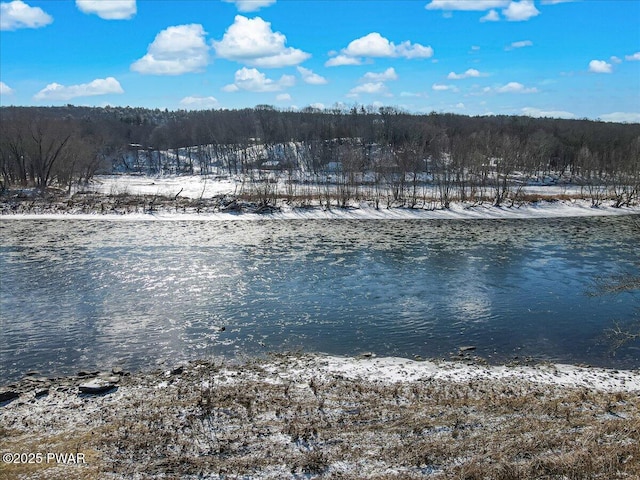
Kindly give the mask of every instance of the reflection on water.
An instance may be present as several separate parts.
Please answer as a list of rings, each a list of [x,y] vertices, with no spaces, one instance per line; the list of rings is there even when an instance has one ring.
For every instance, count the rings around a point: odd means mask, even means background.
[[[590,297],[595,277],[638,272],[640,253],[637,247],[638,229],[629,216],[571,219],[507,220],[411,220],[199,221],[147,222],[67,220],[2,220],[0,256],[2,334],[0,357],[0,379],[9,380],[32,368],[47,373],[70,373],[82,368],[106,368],[119,363],[135,369],[166,360],[172,362],[207,355],[258,355],[267,351],[299,349],[346,355],[371,350],[379,355],[447,357],[461,345],[476,345],[478,354],[496,363],[516,356],[619,367],[640,367],[638,341],[612,354],[602,332],[614,322],[638,315],[639,291]]]

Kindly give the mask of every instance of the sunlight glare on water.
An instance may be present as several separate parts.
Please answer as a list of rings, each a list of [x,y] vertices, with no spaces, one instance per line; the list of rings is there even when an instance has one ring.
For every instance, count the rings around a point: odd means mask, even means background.
[[[629,217],[521,220],[371,220],[203,221],[1,220],[2,242],[0,259],[2,336],[0,363],[4,380],[34,369],[49,373],[71,373],[82,368],[109,368],[116,363],[139,369],[164,361],[171,363],[211,355],[261,355],[269,351],[295,350],[350,355],[370,351],[379,355],[448,357],[462,345],[476,345],[476,353],[494,363],[525,356],[556,361],[622,367],[640,366],[638,341],[612,352],[604,332],[618,321],[637,318],[640,301],[639,291],[591,296],[599,278],[639,273],[640,255],[637,247],[638,227]]]

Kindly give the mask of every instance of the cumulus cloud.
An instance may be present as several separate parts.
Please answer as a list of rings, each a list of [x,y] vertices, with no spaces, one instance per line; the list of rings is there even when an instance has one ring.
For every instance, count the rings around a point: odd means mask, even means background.
[[[631,55],[627,55],[625,56],[625,60],[630,61],[640,61],[640,52],[637,52]]]
[[[292,98],[289,93],[285,93],[283,94],[279,94],[276,96],[276,100],[279,101],[291,101],[292,99]]]
[[[396,47],[395,56],[402,57],[407,59],[422,58],[429,58],[433,56],[434,52],[432,46],[424,46],[420,44],[413,44],[408,41],[404,41]]]
[[[454,72],[450,72],[447,77],[448,79],[452,79],[456,80],[468,78],[476,78],[485,75],[475,69],[469,69],[464,72],[465,73],[457,74]]]
[[[0,95],[12,95],[15,91],[6,84],[5,83],[0,81]]]
[[[538,92],[537,88],[533,87],[529,88],[526,87],[522,84],[518,82],[510,82],[498,88],[497,87],[495,91],[499,93],[536,93]]]
[[[258,17],[251,19],[237,14],[233,23],[226,31],[221,41],[214,41],[213,45],[219,57],[253,66],[268,68],[276,68],[297,65],[310,58],[310,54],[294,48],[285,46],[286,36],[279,32],[272,32],[271,24]]]
[[[96,14],[101,18],[107,20],[120,20],[132,18],[137,13],[136,4],[136,0],[76,0],[76,5],[79,10],[86,14]]]
[[[347,47],[341,50],[340,54],[326,62],[324,66],[352,65],[361,64],[361,58],[395,58],[400,57],[408,59],[421,58],[430,58],[434,53],[432,47],[419,44],[413,44],[409,41],[405,41],[397,45],[387,39],[377,32],[373,32],[352,41],[351,41]]]
[[[480,18],[480,22],[495,22],[500,21],[499,13],[495,10],[490,10],[486,15]]]
[[[610,59],[611,62],[617,64],[618,64],[622,63],[622,59],[616,56],[611,56]]]
[[[393,67],[391,67],[382,72],[378,73],[372,72],[367,72],[362,78],[363,81],[370,82],[382,82],[394,80],[398,80],[398,75]]]
[[[20,0],[16,0],[6,3],[0,3],[0,30],[14,30],[22,28],[38,28],[43,27],[53,22],[53,18],[39,7],[32,7]]]
[[[607,114],[601,115],[599,118],[604,121],[608,122],[623,123],[640,123],[640,113],[636,112],[614,112]]]
[[[223,89],[228,92],[233,92],[243,90],[253,92],[273,92],[280,91],[295,84],[295,77],[290,75],[283,75],[277,80],[267,78],[265,74],[254,68],[249,69],[244,67],[235,73],[233,84],[226,85]]]
[[[502,10],[502,13],[508,21],[526,21],[540,13],[535,6],[533,0],[521,0],[520,2],[512,1],[506,9]]]
[[[187,109],[193,110],[206,109],[210,109],[215,107],[218,105],[218,101],[215,97],[211,96],[186,96],[179,102],[181,106]]]
[[[510,0],[432,0],[425,8],[429,10],[443,10],[452,11],[456,10],[467,11],[483,11],[495,8],[501,8],[505,7],[509,4]]]
[[[589,72],[596,73],[612,73],[612,65],[602,60],[593,60],[589,62]]]
[[[234,3],[239,12],[251,12],[259,10],[260,8],[269,6],[277,2],[275,0],[223,0],[224,2],[229,3]]]
[[[510,50],[522,48],[530,46],[534,45],[533,44],[533,42],[529,40],[523,40],[525,41],[520,41],[512,42],[509,46],[505,47],[505,50]]]
[[[320,85],[328,83],[326,79],[320,75],[315,73],[311,70],[303,67],[296,67],[301,76],[304,82],[309,84],[316,85]]]
[[[345,54],[352,57],[393,57],[395,48],[390,41],[376,32],[374,32],[362,37],[351,41],[344,51]]]
[[[363,63],[360,59],[347,56],[347,55],[340,54],[332,58],[325,62],[325,66],[330,67],[334,66],[355,65],[360,65]]]
[[[356,96],[359,94],[382,94],[386,93],[386,85],[382,82],[369,82],[355,87],[350,90],[348,96]]]
[[[552,110],[545,111],[534,107],[526,107],[521,109],[523,115],[534,117],[545,118],[558,118],[569,119],[576,118],[576,115],[568,111]]]
[[[533,0],[523,0],[519,1],[511,0],[432,0],[425,8],[430,10],[459,11],[489,11],[486,15],[480,18],[480,22],[496,22],[501,19],[496,9],[501,9],[503,15],[509,21],[524,21],[536,16],[540,13],[535,6]]]
[[[43,89],[36,94],[33,98],[36,100],[69,100],[78,97],[84,97],[111,94],[120,94],[125,93],[118,81],[113,77],[108,77],[104,79],[96,79],[89,83],[76,85],[66,86],[56,83],[49,84]]]
[[[205,40],[206,33],[201,24],[189,24],[169,27],[157,34],[154,40],[149,46],[146,55],[131,65],[131,70],[144,74],[165,75],[178,75],[190,72],[202,71],[209,63],[208,47]]]

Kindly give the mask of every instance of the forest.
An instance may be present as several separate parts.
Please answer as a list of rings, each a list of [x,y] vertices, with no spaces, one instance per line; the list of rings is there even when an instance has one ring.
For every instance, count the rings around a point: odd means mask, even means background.
[[[81,107],[69,105],[64,107],[0,107],[0,141],[1,191],[29,187],[42,191],[55,187],[71,191],[74,185],[85,184],[97,174],[129,173],[143,175],[211,175],[241,176],[261,203],[270,204],[285,196],[304,198],[326,190],[326,201],[344,207],[351,200],[363,197],[392,205],[414,207],[435,201],[444,209],[453,201],[490,201],[495,205],[522,200],[525,185],[578,184],[595,207],[610,198],[617,207],[637,203],[640,190],[640,125],[519,116],[488,116],[472,117],[445,113],[413,114],[391,107],[359,106],[320,110],[310,107],[298,111],[280,110],[268,105],[236,110],[175,111],[126,107]]]

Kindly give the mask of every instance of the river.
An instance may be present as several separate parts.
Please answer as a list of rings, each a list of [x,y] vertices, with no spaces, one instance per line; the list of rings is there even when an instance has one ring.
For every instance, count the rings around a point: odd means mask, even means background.
[[[1,219],[0,224],[0,307],[1,321],[0,380],[9,381],[35,369],[46,375],[70,374],[82,369],[108,369],[117,364],[133,370],[209,356],[250,357],[270,352],[298,350],[343,355],[371,352],[380,356],[448,358],[462,346],[475,346],[473,353],[493,363],[530,359],[621,368],[640,368],[640,342],[636,340],[614,349],[607,332],[617,324],[640,318],[640,290],[606,293],[601,286],[640,272],[638,215],[614,217],[492,220],[363,220],[155,221],[47,219]]]

